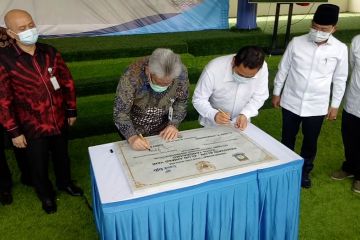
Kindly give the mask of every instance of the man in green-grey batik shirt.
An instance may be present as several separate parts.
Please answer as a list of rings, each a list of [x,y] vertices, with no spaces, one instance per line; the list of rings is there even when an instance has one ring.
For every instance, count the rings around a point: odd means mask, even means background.
[[[166,140],[171,140],[177,138],[178,134],[178,127],[185,117],[189,93],[189,83],[187,69],[182,63],[179,56],[169,49],[158,48],[149,56],[140,59],[128,67],[118,83],[114,105],[114,121],[119,132],[129,143],[133,149],[138,150],[150,149],[150,143],[141,136],[159,135]]]

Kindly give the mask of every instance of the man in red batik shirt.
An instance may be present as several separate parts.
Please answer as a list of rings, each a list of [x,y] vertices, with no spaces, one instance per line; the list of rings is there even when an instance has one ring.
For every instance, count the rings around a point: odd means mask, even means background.
[[[45,44],[37,43],[38,33],[34,22],[30,14],[23,10],[15,9],[8,12],[4,18],[8,35],[16,40],[14,45],[0,50],[0,122],[11,136],[14,146],[18,148],[25,148],[30,164],[30,169],[35,190],[42,203],[43,210],[48,213],[54,213],[57,209],[54,190],[48,176],[48,170],[49,152],[53,162],[57,188],[74,196],[81,196],[84,192],[72,183],[70,173],[70,160],[68,154],[68,143],[66,131],[69,125],[74,125],[76,118],[76,100],[74,83],[70,72],[60,54],[55,48]]]

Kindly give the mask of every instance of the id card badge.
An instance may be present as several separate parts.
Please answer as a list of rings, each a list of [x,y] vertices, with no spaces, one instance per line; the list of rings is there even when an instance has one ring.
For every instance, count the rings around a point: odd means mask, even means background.
[[[173,117],[173,107],[171,106],[170,105],[169,110],[168,117],[169,121],[172,121]]]
[[[60,87],[60,86],[55,76],[51,76],[50,79],[51,82],[55,91],[61,88]]]
[[[173,104],[175,101],[176,100],[171,98],[170,100],[170,104],[168,116],[169,121],[172,121],[173,117]]]

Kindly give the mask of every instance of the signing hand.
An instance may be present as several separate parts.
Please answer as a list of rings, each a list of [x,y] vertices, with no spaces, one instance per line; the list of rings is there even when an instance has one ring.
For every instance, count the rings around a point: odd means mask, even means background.
[[[247,117],[245,115],[241,114],[237,117],[235,125],[235,127],[240,129],[241,130],[245,130],[247,126],[248,122]]]
[[[217,112],[214,118],[215,122],[218,124],[229,124],[230,122],[230,113],[228,112],[219,112],[221,111]]]
[[[171,125],[168,125],[166,128],[161,131],[159,135],[165,140],[173,140],[177,138],[178,136],[179,131],[178,130],[175,126]]]
[[[150,144],[148,140],[137,135],[132,135],[128,140],[129,143],[132,149],[133,148],[135,150],[146,150],[150,149]]]
[[[275,94],[272,98],[272,104],[274,108],[279,108],[280,107],[280,103],[281,97],[279,96],[275,96]]]
[[[337,115],[338,111],[338,108],[336,108],[330,107],[328,111],[328,113],[326,117],[327,120],[336,120]]]
[[[69,126],[73,126],[74,125],[76,121],[76,117],[72,117],[68,118],[68,124]]]
[[[20,135],[20,136],[13,138],[12,137],[12,142],[15,147],[20,148],[26,148],[27,144],[27,143],[26,139],[24,135]]]

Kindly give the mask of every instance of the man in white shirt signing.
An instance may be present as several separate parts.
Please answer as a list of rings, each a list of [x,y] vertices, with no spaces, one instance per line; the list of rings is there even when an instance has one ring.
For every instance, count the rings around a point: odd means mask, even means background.
[[[274,82],[274,88],[272,102],[274,107],[282,106],[282,118],[283,122],[282,131],[282,143],[286,145],[290,149],[294,150],[296,136],[299,130],[300,125],[302,125],[303,141],[300,155],[304,158],[304,163],[302,175],[302,187],[307,188],[311,188],[311,182],[309,174],[313,168],[313,162],[315,158],[317,149],[317,141],[325,115],[328,120],[335,120],[337,115],[338,109],[344,94],[348,72],[348,51],[346,45],[341,42],[331,35],[336,31],[336,26],[338,19],[339,7],[332,4],[322,4],[316,10],[309,33],[298,37],[294,37],[288,46],[279,65],[279,69]],[[330,95],[331,91],[331,101],[329,104]]]
[[[269,95],[268,88],[268,70],[266,62],[264,61],[265,55],[261,48],[254,46],[245,46],[236,54],[219,57],[211,61],[205,68],[202,73],[195,89],[192,101],[193,105],[200,115],[199,120],[201,125],[206,126],[212,126],[228,124],[233,124],[237,128],[244,130],[247,126],[249,120],[258,114],[258,110],[262,106]]]

